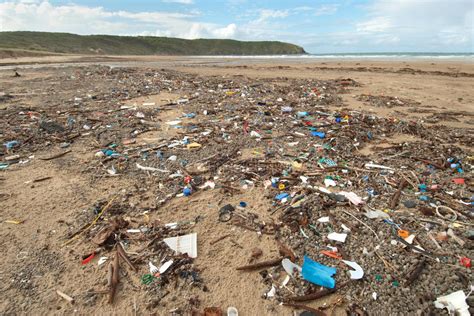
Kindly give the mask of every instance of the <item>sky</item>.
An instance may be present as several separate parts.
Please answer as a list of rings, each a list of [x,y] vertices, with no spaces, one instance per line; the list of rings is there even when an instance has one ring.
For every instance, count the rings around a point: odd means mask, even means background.
[[[0,31],[33,31],[66,32],[86,35],[93,34],[160,36],[177,37],[190,39],[201,38],[222,38],[244,40],[275,40],[289,42],[302,46],[309,53],[415,52],[474,52],[474,0],[335,0],[292,1],[272,0],[265,1],[251,0],[134,0],[129,1],[109,0],[101,1],[79,0],[0,0]]]

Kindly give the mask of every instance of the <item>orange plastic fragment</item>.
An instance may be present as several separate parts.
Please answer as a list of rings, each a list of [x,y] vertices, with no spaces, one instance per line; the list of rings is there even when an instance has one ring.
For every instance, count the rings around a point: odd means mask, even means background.
[[[404,239],[408,237],[411,234],[408,231],[404,230],[398,230],[398,236]]]
[[[321,250],[320,253],[328,256],[335,259],[340,259],[338,260],[342,259],[342,256],[339,254],[333,251],[323,250]]]

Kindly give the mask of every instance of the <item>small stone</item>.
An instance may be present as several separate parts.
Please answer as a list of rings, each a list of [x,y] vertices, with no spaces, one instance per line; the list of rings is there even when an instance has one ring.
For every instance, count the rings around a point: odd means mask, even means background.
[[[404,206],[408,208],[412,208],[416,207],[417,203],[416,202],[411,200],[408,200],[403,202]]]

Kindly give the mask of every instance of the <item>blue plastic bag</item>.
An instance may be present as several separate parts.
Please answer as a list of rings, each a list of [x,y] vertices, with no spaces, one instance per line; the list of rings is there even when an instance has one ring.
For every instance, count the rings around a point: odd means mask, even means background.
[[[328,288],[333,289],[335,286],[335,280],[331,277],[337,272],[336,268],[326,266],[312,260],[308,257],[304,255],[304,262],[302,268],[302,275],[304,279],[312,283]]]
[[[313,136],[318,137],[322,139],[325,138],[325,133],[323,132],[314,131],[310,134]]]

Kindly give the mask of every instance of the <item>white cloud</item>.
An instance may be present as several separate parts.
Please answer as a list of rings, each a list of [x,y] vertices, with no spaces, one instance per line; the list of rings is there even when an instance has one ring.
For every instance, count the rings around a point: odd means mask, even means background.
[[[54,5],[47,1],[22,0],[17,2],[12,1],[0,3],[0,31],[12,31],[23,30],[36,31],[67,32],[79,34],[107,34],[130,35],[151,35],[190,38],[201,38],[205,37],[216,38],[232,38],[238,33],[237,24],[220,25],[212,23],[203,23],[194,20],[198,16],[198,12],[185,13],[173,12],[162,12],[158,11],[152,12],[110,11],[100,7],[90,7],[72,4],[64,5]]]
[[[472,0],[393,0],[388,1],[382,0],[372,2],[368,9],[371,17],[367,20],[356,23],[356,30],[362,35],[376,33],[384,33],[386,38],[390,38],[392,43],[411,42],[416,42],[420,44],[431,42],[433,37],[438,39],[438,45],[443,46],[455,44],[460,44],[469,42],[474,43],[474,23],[473,19],[474,3]]]
[[[331,15],[337,12],[339,5],[337,4],[325,4],[327,5],[322,5],[316,9],[315,14],[317,16],[327,15]]]
[[[362,34],[375,33],[384,32],[388,30],[392,27],[392,23],[390,19],[386,17],[380,16],[379,16],[363,22],[360,22],[356,24],[356,31]]]
[[[262,9],[260,10],[259,11],[259,16],[257,20],[258,22],[262,22],[266,21],[270,19],[279,18],[284,18],[288,16],[289,14],[288,10],[276,10],[266,9]]]
[[[345,25],[341,26],[336,33],[330,29],[317,30],[300,41],[308,51],[331,52],[366,52],[371,51],[375,52],[392,51],[434,51],[439,52],[474,51],[474,1],[470,0],[371,0],[368,5],[358,7],[366,12],[365,17],[348,20],[344,20]]]

